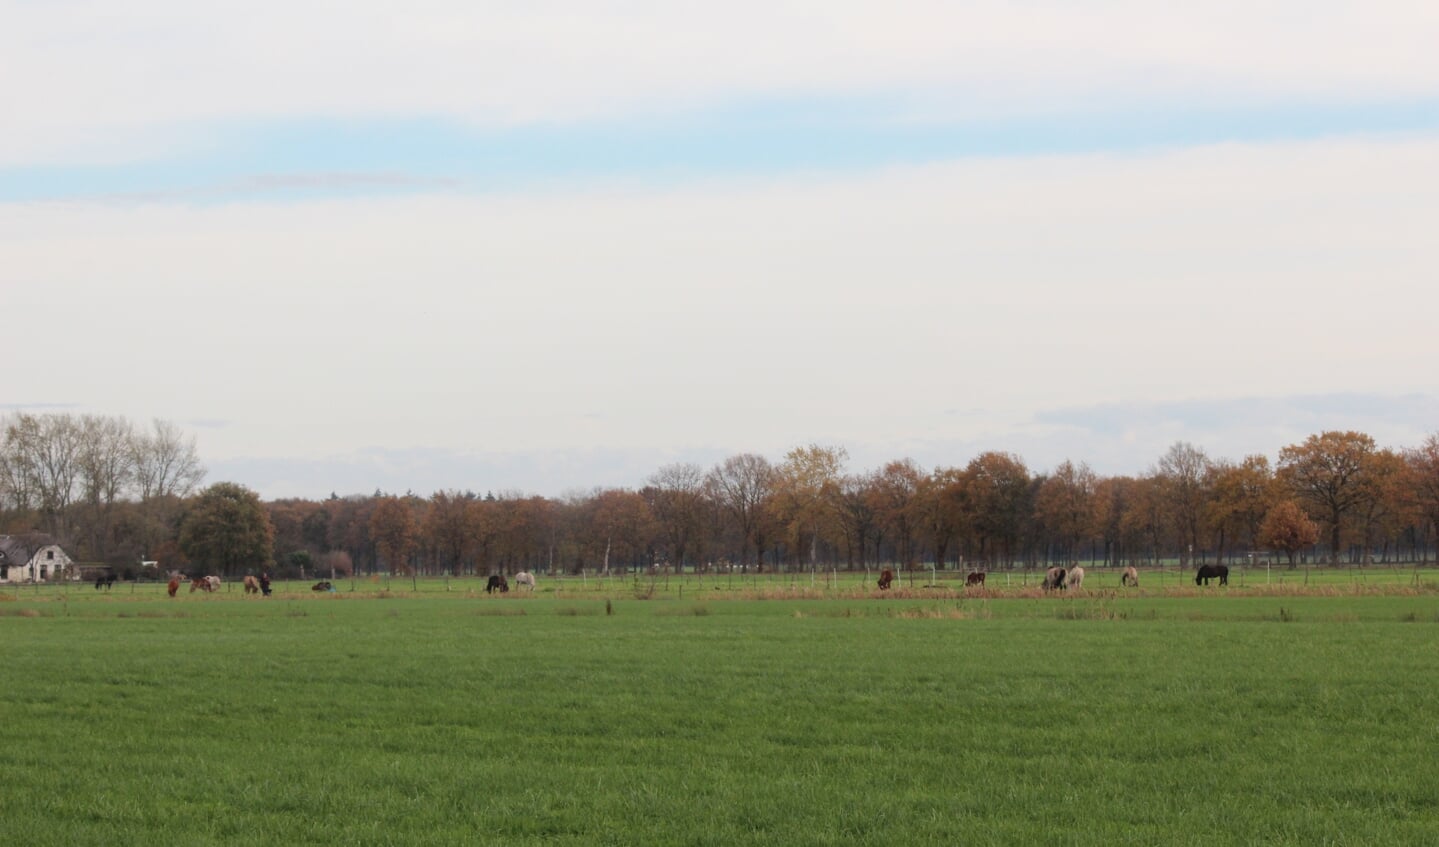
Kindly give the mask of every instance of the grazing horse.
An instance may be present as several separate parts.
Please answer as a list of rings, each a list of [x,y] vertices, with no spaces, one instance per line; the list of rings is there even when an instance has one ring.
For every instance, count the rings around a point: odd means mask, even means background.
[[[1083,567],[1074,567],[1069,569],[1065,577],[1066,587],[1069,589],[1081,589],[1085,574]]]
[[[244,594],[256,594],[260,592],[260,584],[258,579],[251,575],[247,575],[243,578]]]
[[[885,590],[889,589],[894,579],[894,575],[891,569],[886,568],[882,571],[878,580],[878,586],[881,590]]]
[[[1121,582],[1123,586],[1138,587],[1139,582],[1136,568],[1132,566],[1127,566],[1123,572],[1121,578]]]
[[[488,593],[492,593],[497,590],[503,593],[508,592],[509,588],[506,578],[502,575],[491,575],[488,579],[485,591]]]
[[[332,592],[335,590],[331,582],[327,581],[320,581],[312,586],[312,591],[317,592]]]
[[[95,587],[98,591],[102,586],[107,590],[111,589],[117,579],[116,574],[111,573],[96,577]]]
[[[1229,569],[1224,565],[1203,565],[1196,570],[1195,585],[1208,585],[1211,578],[1219,578],[1219,585],[1227,585]]]
[[[535,589],[535,580],[533,575],[528,572],[522,571],[515,575],[515,580],[517,587],[522,586],[527,587],[532,593]]]
[[[968,574],[966,578],[966,586],[984,586],[987,573],[975,571]]]
[[[219,578],[214,576],[193,577],[190,587],[191,594],[198,589],[207,593],[217,590],[220,584]]]
[[[1042,584],[1042,588],[1047,591],[1052,590],[1063,590],[1065,586],[1066,572],[1064,568],[1052,567],[1047,570]]]
[[[172,577],[167,584],[167,589],[169,597],[174,598],[181,584],[181,581],[179,577]]]

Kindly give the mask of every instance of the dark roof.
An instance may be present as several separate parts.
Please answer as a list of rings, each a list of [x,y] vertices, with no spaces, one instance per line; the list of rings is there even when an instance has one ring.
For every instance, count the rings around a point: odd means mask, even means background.
[[[26,565],[30,560],[30,554],[26,546],[18,539],[12,536],[0,535],[0,564],[11,565]]]

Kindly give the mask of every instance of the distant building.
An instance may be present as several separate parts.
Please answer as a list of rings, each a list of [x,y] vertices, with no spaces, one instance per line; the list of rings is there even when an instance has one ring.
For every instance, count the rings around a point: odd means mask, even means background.
[[[73,561],[58,545],[50,544],[41,546],[32,553],[21,539],[6,535],[0,535],[0,583],[11,582],[35,582],[50,581],[62,578],[68,573],[72,579],[78,579],[78,572],[72,568]]]

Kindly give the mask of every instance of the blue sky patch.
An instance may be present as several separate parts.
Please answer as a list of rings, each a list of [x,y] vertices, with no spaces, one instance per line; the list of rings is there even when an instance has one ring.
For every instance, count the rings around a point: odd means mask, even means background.
[[[1439,104],[1427,101],[1333,105],[1289,105],[1234,110],[1165,108],[1101,111],[984,122],[926,122],[895,118],[877,99],[844,102],[770,101],[665,117],[573,125],[534,125],[503,130],[479,129],[446,120],[309,120],[217,127],[199,135],[210,140],[170,158],[113,165],[23,167],[0,170],[0,202],[97,199],[199,203],[386,195],[442,191],[491,192],[545,184],[620,178],[664,183],[729,175],[766,175],[795,172],[842,172],[974,157],[1018,157],[1084,153],[1122,154],[1232,142],[1257,143],[1355,135],[1425,134],[1439,129]]]

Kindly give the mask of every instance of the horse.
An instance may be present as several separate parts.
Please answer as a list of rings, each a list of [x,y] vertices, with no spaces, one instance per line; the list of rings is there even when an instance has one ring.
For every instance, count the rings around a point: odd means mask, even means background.
[[[506,578],[502,575],[490,575],[485,589],[486,593],[492,593],[497,590],[503,593],[508,592],[509,588]]]
[[[1136,568],[1132,566],[1127,566],[1123,572],[1121,578],[1121,583],[1123,586],[1138,587],[1139,582]]]
[[[247,575],[243,578],[244,594],[256,594],[260,592],[260,584],[258,579],[251,575]]]
[[[966,586],[984,586],[987,573],[975,571],[968,574],[966,578]]]
[[[1083,567],[1074,567],[1069,570],[1065,576],[1066,588],[1071,589],[1081,589],[1085,574]]]
[[[331,582],[327,581],[320,581],[312,586],[312,591],[317,592],[332,592],[335,590]]]
[[[1064,568],[1052,567],[1047,570],[1042,584],[1042,588],[1047,591],[1052,590],[1063,590],[1065,586],[1066,572]]]
[[[516,585],[527,587],[532,593],[535,589],[535,580],[533,575],[528,572],[522,571],[516,574],[515,579]]]
[[[167,584],[167,589],[169,597],[174,598],[181,584],[181,581],[179,577],[172,577]]]
[[[1227,566],[1223,565],[1203,565],[1196,570],[1195,585],[1208,585],[1211,578],[1219,578],[1219,585],[1227,585],[1229,570]]]
[[[106,590],[110,590],[117,580],[117,576],[113,573],[97,576],[95,583],[95,589],[98,590],[103,586]]]
[[[219,585],[219,581],[218,577],[208,576],[196,577],[191,580],[190,593],[194,593],[197,589],[209,593],[217,589]]]
[[[881,573],[878,582],[878,586],[881,590],[885,590],[889,589],[894,579],[894,575],[891,569],[885,568]]]

